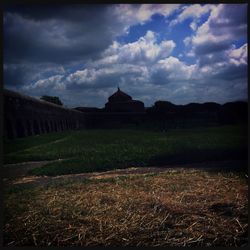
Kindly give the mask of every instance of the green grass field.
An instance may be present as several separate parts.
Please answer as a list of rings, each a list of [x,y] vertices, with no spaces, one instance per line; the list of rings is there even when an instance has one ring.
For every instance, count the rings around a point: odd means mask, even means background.
[[[74,178],[80,176],[57,176],[63,174],[108,170],[135,166],[137,167],[213,161],[220,160],[247,160],[247,126],[238,125],[204,128],[169,130],[165,133],[152,131],[130,129],[110,130],[92,130],[70,131],[25,138],[4,142],[4,163],[13,163],[63,159],[31,170],[30,174],[55,176],[47,183],[44,177],[27,176],[34,179],[41,179],[45,181],[33,185],[24,178],[4,183],[4,211],[3,238],[4,246],[145,246],[181,247],[208,246],[247,246],[248,214],[247,208],[248,176],[245,172],[224,171],[186,168],[182,169],[166,169],[162,173],[150,168],[152,172],[124,174],[119,171],[89,174],[88,177]],[[243,167],[236,164],[237,169]]]
[[[4,142],[4,164],[32,161],[55,160],[60,160],[32,170],[31,173],[37,175],[55,175],[96,171],[100,171],[118,168],[186,163],[218,160],[241,159],[247,157],[247,126],[238,125],[236,126],[227,126],[204,128],[170,130],[165,133],[153,131],[127,129],[107,130],[92,130],[70,131],[59,133],[48,134],[9,141]]]

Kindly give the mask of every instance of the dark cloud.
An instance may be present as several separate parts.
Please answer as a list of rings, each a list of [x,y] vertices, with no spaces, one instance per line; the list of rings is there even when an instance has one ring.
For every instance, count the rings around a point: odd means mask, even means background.
[[[26,82],[27,84],[27,79],[29,79],[28,75],[27,77],[27,72],[26,68],[23,67],[18,65],[19,66],[15,66],[17,67],[11,65],[7,65],[9,66],[5,68],[4,71],[3,76],[5,85],[7,82],[9,86],[16,87],[23,86]]]
[[[10,88],[21,88],[21,87],[44,78],[46,78],[52,76],[56,74],[61,74],[65,73],[65,72],[64,68],[59,65],[48,63],[32,63],[9,64],[5,63],[4,66],[4,73],[3,71],[4,83],[5,87]]]
[[[202,54],[202,55],[198,57],[198,61],[199,67],[203,67],[208,65],[212,65],[219,62],[223,62],[228,61],[228,57],[226,55],[224,51],[219,51],[216,53]]]
[[[222,9],[219,13],[217,17],[211,20],[209,24],[212,34],[219,36],[224,33],[229,32],[232,36],[237,37],[238,40],[240,36],[244,36],[246,35],[247,27],[247,4],[225,4]]]
[[[247,29],[247,4],[221,4],[214,8],[211,14],[206,22],[199,27],[196,34],[193,38],[193,51],[195,55],[199,62],[199,65],[202,66],[216,63],[216,62],[228,60],[225,54],[226,51],[233,48],[234,43],[241,39],[246,39]]]
[[[243,78],[245,79],[243,83],[246,83],[248,68],[248,66],[243,64],[238,66],[234,65],[230,65],[222,69],[217,73],[211,76],[211,79],[228,80],[228,81],[233,80],[241,79]]]
[[[219,42],[215,43],[210,41],[206,41],[208,42],[200,44],[196,46],[195,45],[194,51],[197,56],[209,54],[214,53],[220,52],[229,49],[231,47],[231,43],[228,41],[223,42]]]
[[[9,86],[25,84],[29,83],[34,80],[37,71],[46,68],[49,62],[51,68],[62,66],[66,68],[78,62],[83,64],[90,59],[94,60],[98,58],[103,51],[112,43],[116,35],[120,33],[124,26],[119,22],[114,21],[114,18],[111,5],[41,5],[30,6],[24,5],[19,5],[12,7],[6,7],[4,13],[4,64],[7,65],[4,76],[5,84]],[[33,65],[31,69],[22,65]],[[15,63],[15,67],[9,67],[7,66]]]
[[[5,62],[49,62],[65,64],[82,59],[95,58],[106,48],[111,44],[118,29],[117,24],[113,25],[112,14],[107,6],[100,6],[96,8],[92,7],[87,8],[83,6],[79,8],[74,7],[47,7],[37,10],[37,7],[30,7],[24,10],[21,8],[20,13],[16,11],[4,13],[4,58]]]
[[[17,5],[6,5],[3,11],[10,13],[15,13],[20,15],[27,19],[30,19],[38,21],[53,19],[67,20],[71,22],[77,21],[75,22],[81,21],[84,14],[88,18],[93,17],[92,15],[104,10],[108,7],[107,5],[93,4],[87,4],[83,5],[75,4],[70,5],[68,4],[34,4],[36,5],[28,4],[30,5],[20,4],[21,5],[15,4]]]
[[[170,72],[165,71],[167,70],[162,69],[158,69],[158,70],[153,72],[151,76],[151,82],[157,85],[167,85],[170,81],[169,76],[170,78]]]

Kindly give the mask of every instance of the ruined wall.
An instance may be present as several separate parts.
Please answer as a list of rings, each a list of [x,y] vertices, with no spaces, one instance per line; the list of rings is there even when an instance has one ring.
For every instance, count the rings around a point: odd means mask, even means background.
[[[79,111],[65,108],[60,106],[27,96],[21,94],[13,91],[8,90],[4,90],[3,94],[4,98],[4,136],[9,139],[28,136],[47,133],[53,132],[57,132],[72,129],[80,129],[85,127],[85,114]]]

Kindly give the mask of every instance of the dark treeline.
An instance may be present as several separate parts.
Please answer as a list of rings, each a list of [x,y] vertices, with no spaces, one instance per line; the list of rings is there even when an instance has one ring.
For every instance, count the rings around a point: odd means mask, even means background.
[[[63,104],[59,98],[60,97],[53,96],[49,96],[45,95],[40,98],[40,99],[45,101],[48,102],[62,106],[63,106]]]
[[[102,109],[91,107],[78,107],[77,110],[88,113],[88,120],[91,125],[87,126],[92,128],[99,127],[125,127],[129,124],[133,124],[138,127],[142,127],[155,129],[166,130],[170,128],[186,128],[223,125],[230,124],[248,123],[248,102],[240,101],[226,103],[222,105],[214,102],[209,102],[201,104],[197,103],[191,103],[184,105],[176,105],[167,101],[156,101],[152,107],[145,108],[145,113],[139,114],[131,112],[116,114],[111,113],[104,108]]]
[[[184,105],[176,105],[170,102],[166,101],[157,101],[152,107],[146,108],[146,112],[148,117],[148,120],[161,122],[161,125],[164,127],[172,126],[177,127],[201,125],[225,124],[229,124],[246,123],[248,118],[248,102],[240,101],[226,103],[222,105],[214,102],[209,102],[201,104],[197,103],[191,103]]]

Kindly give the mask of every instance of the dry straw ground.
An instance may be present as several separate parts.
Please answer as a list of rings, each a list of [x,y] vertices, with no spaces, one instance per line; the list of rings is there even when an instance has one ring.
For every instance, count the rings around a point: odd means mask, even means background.
[[[247,199],[247,176],[230,172],[207,172],[203,170],[187,169],[167,170],[163,173],[144,173],[112,177],[103,175],[90,177],[80,180],[69,181],[32,188],[11,188],[5,192],[5,209],[4,242],[5,246],[23,246],[28,245],[51,246],[241,246],[247,243],[248,218]]]

